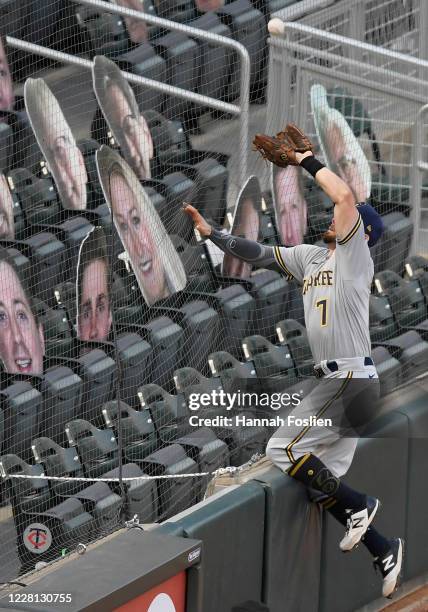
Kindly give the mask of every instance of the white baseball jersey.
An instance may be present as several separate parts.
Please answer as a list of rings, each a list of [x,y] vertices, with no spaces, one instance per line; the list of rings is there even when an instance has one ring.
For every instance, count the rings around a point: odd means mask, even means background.
[[[371,344],[369,332],[369,299],[374,267],[365,236],[362,219],[359,214],[356,223],[344,238],[338,241],[335,251],[311,245],[301,245],[289,248],[279,246],[274,248],[276,262],[289,279],[293,278],[302,285],[306,329],[310,346],[316,363],[326,360],[367,356],[371,355]]]

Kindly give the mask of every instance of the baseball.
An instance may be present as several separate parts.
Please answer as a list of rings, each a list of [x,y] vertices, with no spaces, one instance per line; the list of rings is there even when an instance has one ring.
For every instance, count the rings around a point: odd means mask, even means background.
[[[268,30],[270,34],[275,35],[279,35],[284,34],[285,29],[285,25],[283,21],[281,19],[277,18],[272,18],[268,23]]]

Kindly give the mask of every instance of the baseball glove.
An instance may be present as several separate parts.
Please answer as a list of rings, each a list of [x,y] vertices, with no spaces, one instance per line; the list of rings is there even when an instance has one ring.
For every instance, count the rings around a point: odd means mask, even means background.
[[[311,142],[304,133],[299,130],[294,124],[288,124],[285,130],[278,133],[275,138],[261,134],[257,134],[253,140],[254,150],[259,151],[263,158],[281,167],[286,167],[289,165],[299,165],[295,154],[296,152],[303,153],[309,151],[313,152],[313,146]]]

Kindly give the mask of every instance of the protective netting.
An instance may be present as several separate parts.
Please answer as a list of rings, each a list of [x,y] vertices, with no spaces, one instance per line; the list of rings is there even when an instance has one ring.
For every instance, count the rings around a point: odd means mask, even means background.
[[[306,32],[290,32],[289,47],[272,42],[268,105],[265,100],[268,69],[268,21],[273,11],[295,3],[232,1],[147,2],[118,0],[116,5],[163,18],[241,43],[243,47],[226,45],[224,39],[203,39],[191,31],[107,11],[104,2],[29,1],[1,3],[2,35],[0,90],[0,357],[1,530],[0,581],[5,581],[109,533],[137,515],[142,524],[165,520],[202,499],[211,475],[221,468],[240,466],[264,450],[275,424],[251,420],[291,409],[313,385],[313,360],[305,328],[301,290],[276,270],[257,269],[224,254],[196,231],[182,206],[190,201],[212,226],[269,245],[319,243],[331,220],[333,205],[298,167],[272,172],[247,146],[256,131],[277,132],[294,119],[320,147],[313,119],[317,112],[327,134],[320,155],[355,189],[352,172],[357,158],[358,187],[383,215],[387,232],[374,253],[377,284],[373,286],[370,326],[374,357],[385,393],[423,370],[426,359],[427,279],[426,238],[414,232],[412,205],[418,173],[412,179],[413,127],[426,92],[426,65],[408,65],[389,56],[374,57],[369,49],[356,51]],[[423,58],[419,37],[422,2],[365,2],[365,41]],[[331,25],[322,29],[356,37],[349,2],[341,0],[321,12],[306,0],[305,24],[322,15]],[[335,108],[337,123],[333,137],[329,136],[329,112]],[[423,229],[424,185],[417,192]],[[423,137],[418,154],[422,163],[426,152]],[[153,88],[144,78],[166,85]]]

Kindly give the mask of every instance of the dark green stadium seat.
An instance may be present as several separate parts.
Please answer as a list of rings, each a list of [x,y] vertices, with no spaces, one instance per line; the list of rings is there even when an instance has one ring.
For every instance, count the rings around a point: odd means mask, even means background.
[[[427,306],[420,286],[417,280],[406,281],[393,271],[386,270],[375,274],[375,284],[380,294],[387,297],[391,307],[392,312],[397,321],[402,328],[416,328],[428,318]]]
[[[196,495],[194,478],[179,478],[161,479],[157,480],[158,489],[157,496],[160,506],[160,520],[164,520],[189,507],[195,500]],[[165,475],[176,476],[198,472],[198,465],[194,460],[187,456],[183,447],[177,444],[172,444],[148,456],[142,464],[142,468],[145,473],[154,476]]]
[[[16,454],[28,461],[31,456],[31,439],[38,435],[43,411],[43,398],[40,388],[40,380],[36,377],[18,375],[14,376],[8,376],[2,373],[2,387],[0,391],[0,403],[2,427],[2,452],[6,454]]]
[[[375,295],[371,294],[370,296],[369,309],[369,321],[370,337],[373,343],[380,341],[386,340],[397,334],[398,330],[398,326],[393,314],[389,300],[386,296]]]
[[[183,394],[172,395],[158,385],[152,383],[141,386],[138,392],[141,406],[148,409],[159,437],[163,443],[168,443],[183,435],[193,430],[189,423],[188,418],[189,416],[185,399]]]
[[[428,358],[428,342],[423,339],[416,331],[409,331],[382,343],[382,345],[387,347],[393,356],[397,358],[402,365],[403,371],[403,380],[426,372],[426,366]]]
[[[382,217],[384,228],[383,235],[375,247],[375,254],[374,258],[375,272],[386,270],[392,270],[401,275],[406,257],[407,257],[413,232],[413,223],[410,218],[399,212],[393,212],[387,214]]]
[[[253,336],[245,337],[242,341],[243,349],[247,359],[253,361],[258,378],[262,381],[264,391],[282,391],[294,383],[297,378],[293,360],[288,344],[274,345],[262,336],[258,335]]]
[[[276,330],[280,344],[288,346],[291,355],[297,368],[299,376],[312,376],[314,373],[314,361],[308,341],[306,329],[303,325],[293,319],[280,320],[276,325]]]
[[[116,344],[116,351],[115,355],[119,361],[121,369],[120,388],[120,398],[134,408],[139,407],[139,401],[137,393],[139,386],[144,382],[150,380],[152,372],[153,350],[149,343],[136,332],[128,331],[117,333]]]
[[[201,427],[191,433],[176,440],[176,443],[181,445],[185,450],[187,455],[197,463],[200,472],[214,472],[216,469],[228,466],[230,461],[228,445],[219,439],[211,429],[205,427]],[[196,501],[201,500],[206,490],[207,485],[211,478],[209,475],[198,479],[195,483],[195,491],[198,486],[199,490],[196,497]]]
[[[90,423],[82,419],[77,419],[66,424],[65,429],[68,440],[70,446],[76,447],[80,461],[83,464],[85,473],[87,477],[99,477],[105,472],[117,467],[119,462],[118,447],[117,442],[112,429],[99,429]]]
[[[113,400],[103,405],[102,412],[106,427],[113,429],[117,440],[120,434],[122,439],[123,455],[125,460],[131,462],[140,462],[146,457],[160,447],[161,442],[158,436],[149,410],[143,410],[139,411],[135,410],[122,401]]]
[[[43,410],[41,417],[39,435],[50,437],[60,444],[65,440],[64,424],[80,415],[82,407],[82,400],[83,382],[80,376],[71,368],[64,365],[47,365],[41,384],[41,390],[43,394]]]
[[[218,351],[209,355],[208,360],[212,377],[219,377],[223,388],[227,392],[231,392],[239,390],[246,391],[259,390],[260,384],[258,380],[254,364],[252,361],[241,362],[228,352],[224,351]]]
[[[428,304],[428,259],[424,257],[420,256],[412,256],[407,259],[404,266],[406,272],[407,280],[416,280],[419,284],[424,295],[426,301]]]
[[[381,346],[373,348],[371,355],[377,370],[379,378],[381,391],[381,395],[385,395],[395,389],[402,381],[402,366],[396,357],[393,357],[386,347]]]

